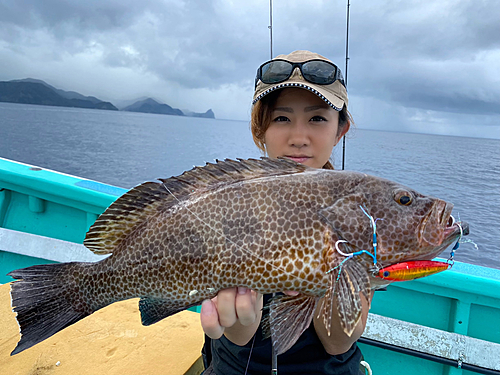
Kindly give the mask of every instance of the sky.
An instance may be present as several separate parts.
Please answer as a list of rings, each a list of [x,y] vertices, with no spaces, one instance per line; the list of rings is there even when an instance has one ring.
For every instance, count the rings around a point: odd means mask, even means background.
[[[212,109],[219,119],[249,120],[255,73],[260,64],[270,59],[269,0],[43,0],[0,0],[0,81],[27,78],[41,79],[58,88],[94,96],[118,105],[123,101],[151,97],[177,108],[200,112]],[[500,0],[351,0],[350,10],[348,83],[349,109],[358,128],[494,138],[500,138]],[[294,50],[307,49],[328,57],[345,72],[346,28],[346,0],[273,0],[273,55],[286,54]]]

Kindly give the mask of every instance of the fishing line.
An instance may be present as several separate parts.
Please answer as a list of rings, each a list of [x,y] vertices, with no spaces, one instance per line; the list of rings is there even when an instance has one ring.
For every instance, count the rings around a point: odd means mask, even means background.
[[[377,263],[376,254],[377,256],[377,246],[376,227],[376,222],[382,219],[374,219],[373,216],[369,215],[365,209],[360,205],[361,206],[359,206],[365,215],[369,218],[371,226],[373,229],[373,240],[374,254],[372,255],[371,253],[367,252],[374,260],[374,265],[378,264]]]
[[[366,254],[370,256],[373,260],[373,264],[377,267],[377,245],[376,222],[383,219],[374,219],[360,204],[359,206],[364,213],[370,220],[370,224],[373,229],[373,240],[374,254],[373,254],[366,250],[361,250],[356,252],[350,253],[345,253],[339,249],[339,243],[348,243],[348,241],[341,239],[337,240],[335,244],[335,248],[339,254],[346,257],[339,265],[333,268],[326,272],[327,274],[337,269],[340,269],[337,277],[337,281],[339,280],[341,272],[342,267],[345,262],[355,256],[360,256],[358,255]]]
[[[254,334],[251,347],[245,371],[244,375],[247,375],[249,365],[251,358],[252,353],[254,346],[256,335],[257,334]]]
[[[373,216],[368,213],[366,209],[359,205],[364,214],[368,217],[370,221],[370,225],[373,230],[373,239],[372,239],[374,250],[374,254],[372,254],[366,250],[361,250],[357,252],[349,253],[345,253],[339,249],[339,243],[348,243],[348,241],[342,239],[336,240],[335,247],[338,253],[346,257],[339,265],[333,268],[326,272],[327,274],[337,269],[339,269],[335,283],[335,285],[339,281],[342,271],[342,265],[350,259],[363,254],[367,254],[373,259],[373,263],[377,271],[379,268],[377,264],[376,251],[377,253],[377,245],[376,222],[379,220],[383,220],[378,218],[374,220]]]
[[[458,248],[460,243],[469,243],[473,244],[476,250],[479,250],[479,248],[477,244],[472,240],[467,238],[468,239],[463,239],[463,230],[461,225],[462,221],[460,220],[460,216],[458,213],[458,220],[457,224],[459,227],[461,232],[460,235],[459,240],[458,238],[457,243],[455,246],[453,250],[459,249]],[[451,216],[453,221],[456,220],[450,215]]]
[[[469,243],[473,244],[476,250],[479,250],[478,245],[473,241],[469,239],[463,239],[463,229],[461,223],[460,216],[458,213],[458,220],[457,222],[451,214],[450,217],[452,219],[452,223],[451,225],[457,224],[460,230],[460,234],[457,240],[457,241],[450,252],[450,256],[447,261],[450,266],[450,269],[454,264],[454,259],[455,251],[459,248],[460,244],[465,243]]]
[[[456,222],[454,217],[451,214],[450,217],[452,219],[452,223],[451,226],[452,226],[456,223],[458,226],[460,230],[460,234],[458,239],[457,240],[456,244],[455,244],[450,252],[450,256],[447,261],[448,265],[449,263],[450,268],[452,268],[454,264],[454,259],[455,249],[456,251],[459,247],[460,239],[461,239],[463,235],[463,231],[462,227],[459,222]]]

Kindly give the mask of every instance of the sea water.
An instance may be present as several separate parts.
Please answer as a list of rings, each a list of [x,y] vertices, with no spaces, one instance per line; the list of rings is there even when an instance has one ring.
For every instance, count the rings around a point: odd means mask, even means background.
[[[132,187],[144,181],[177,175],[196,165],[202,165],[215,159],[261,157],[260,152],[253,143],[248,122],[112,111],[0,103],[0,157],[6,158],[126,188]],[[394,180],[425,194],[438,197],[455,204],[453,216],[469,222],[471,233],[468,237],[478,245],[477,251],[472,244],[462,244],[455,254],[456,260],[500,269],[500,140],[375,131],[356,129],[346,139],[345,169],[358,171]],[[336,168],[340,169],[342,158],[341,146],[337,146],[333,154]]]

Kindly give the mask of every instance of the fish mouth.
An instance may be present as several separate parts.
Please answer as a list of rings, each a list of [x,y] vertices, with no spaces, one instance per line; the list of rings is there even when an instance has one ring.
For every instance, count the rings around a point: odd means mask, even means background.
[[[402,261],[432,260],[446,249],[450,245],[459,241],[464,236],[469,235],[469,224],[464,221],[457,222],[448,210],[443,210],[443,214],[440,218],[445,219],[445,228],[443,232],[443,239],[441,244],[433,248],[432,252],[425,252],[419,256],[413,257],[410,259],[405,259]],[[377,276],[377,273],[381,268],[390,266],[401,262],[401,260],[397,262],[389,264],[380,265],[371,269],[372,273],[371,283],[376,288],[384,287],[390,283],[389,281],[382,279]]]
[[[397,262],[386,264],[379,263],[377,267],[373,267],[370,281],[373,288],[377,289],[388,285],[391,281],[379,278],[376,273],[382,268],[403,262],[423,260],[431,260],[443,252],[451,245],[459,242],[462,237],[469,234],[469,224],[464,221],[456,221],[451,214],[454,205],[441,201],[437,201],[433,206],[430,213],[425,217],[418,230],[420,249],[416,255],[409,257],[401,257]],[[414,249],[408,250],[407,253],[412,253]],[[454,249],[450,255],[451,259]]]
[[[454,205],[441,200],[436,200],[428,215],[424,219],[418,229],[418,234],[419,242],[421,247],[420,254],[410,260],[430,260],[434,258],[442,252],[449,246],[456,241],[460,240],[461,237],[469,234],[469,224],[466,222],[457,222],[451,214]]]
[[[461,237],[469,234],[469,224],[464,221],[456,221],[454,217],[450,214],[453,207],[454,206],[450,204],[446,204],[445,208],[442,213],[441,222],[444,226],[443,237],[443,242],[452,242],[456,239],[460,239]]]
[[[432,246],[438,246],[456,231],[451,229],[454,224],[454,220],[451,215],[451,213],[454,205],[441,200],[436,200],[432,206],[429,212],[422,221],[417,230],[419,243],[425,247]]]
[[[423,256],[415,258],[414,260],[431,260],[441,253],[449,246],[455,242],[457,242],[464,236],[469,235],[469,225],[466,221],[461,221],[457,222],[451,214],[452,213],[444,213],[449,210],[443,210],[442,220],[445,221],[441,244],[436,247],[435,246],[435,250]]]

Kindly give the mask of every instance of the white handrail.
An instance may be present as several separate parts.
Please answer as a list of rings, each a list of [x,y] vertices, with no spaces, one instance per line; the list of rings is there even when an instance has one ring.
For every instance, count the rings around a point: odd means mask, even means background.
[[[369,313],[366,327],[362,337],[376,341],[456,361],[461,364],[468,364],[494,370],[500,370],[500,344],[463,335],[403,321],[375,314]]]
[[[60,262],[69,262],[73,261],[90,262],[98,261],[103,259],[108,256],[96,255],[89,250],[84,245],[62,240],[32,234],[3,228],[0,228],[0,250],[27,256],[40,258]]]

